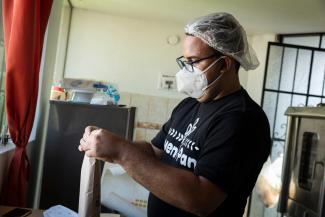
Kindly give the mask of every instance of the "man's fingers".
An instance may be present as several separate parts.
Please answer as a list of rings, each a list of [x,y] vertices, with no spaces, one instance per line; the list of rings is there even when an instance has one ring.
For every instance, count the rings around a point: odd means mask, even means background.
[[[87,141],[92,132],[93,131],[100,128],[96,127],[97,126],[87,126],[85,129],[83,136],[83,138],[86,142]]]
[[[90,149],[88,146],[89,146],[87,142],[82,138],[80,141],[80,144],[78,148],[80,151],[86,151]]]
[[[87,141],[90,135],[89,133],[89,135],[85,132],[83,135],[82,139],[85,141]]]
[[[97,129],[100,129],[98,127],[94,126],[87,126],[85,129],[85,133],[88,137],[91,133],[91,132]]]

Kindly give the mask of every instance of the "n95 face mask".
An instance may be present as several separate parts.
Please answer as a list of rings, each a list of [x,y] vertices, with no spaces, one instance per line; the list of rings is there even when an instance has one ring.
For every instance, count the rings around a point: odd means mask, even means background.
[[[193,72],[189,72],[184,66],[179,72],[176,73],[176,78],[177,90],[181,93],[183,93],[191,97],[196,99],[200,98],[204,95],[204,91],[217,80],[219,79],[221,75],[220,75],[212,82],[208,86],[207,76],[206,78],[205,72],[209,70],[212,66],[216,64],[222,57],[215,61],[208,67],[203,71],[198,68],[194,66],[193,67]]]

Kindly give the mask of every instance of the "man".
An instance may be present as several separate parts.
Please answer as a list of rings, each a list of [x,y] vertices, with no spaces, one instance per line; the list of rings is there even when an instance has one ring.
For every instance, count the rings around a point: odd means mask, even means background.
[[[148,217],[214,216],[223,217],[238,217],[243,215],[246,202],[264,162],[268,157],[270,150],[270,136],[268,121],[263,111],[248,95],[240,85],[238,71],[240,65],[247,70],[256,68],[258,64],[257,59],[248,44],[244,30],[231,14],[223,13],[215,13],[195,20],[186,25],[185,30],[186,34],[183,47],[183,57],[177,58],[177,62],[182,69],[176,74],[178,90],[191,96],[185,99],[174,109],[170,118],[151,142],[129,142],[105,130],[94,127],[87,127],[83,137],[80,142],[79,151],[85,151],[86,155],[106,161],[120,164],[127,172],[133,178],[151,192],[148,201]]]

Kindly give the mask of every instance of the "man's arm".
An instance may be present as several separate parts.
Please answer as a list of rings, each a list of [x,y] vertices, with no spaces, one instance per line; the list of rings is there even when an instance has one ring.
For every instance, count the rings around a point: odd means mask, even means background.
[[[141,149],[150,155],[154,155],[156,158],[160,159],[163,153],[163,151],[157,148],[153,145],[152,144],[145,141],[136,141],[131,143],[134,144],[132,145],[139,147],[137,148]]]
[[[105,130],[100,129],[94,131],[89,135],[85,135],[80,142],[79,150],[84,151],[90,157],[95,157],[99,159],[120,164],[126,170],[128,174],[145,187],[152,193],[164,201],[172,205],[184,210],[200,216],[206,216],[216,209],[226,198],[226,194],[217,186],[205,178],[194,175],[192,172],[170,166],[163,163],[158,159],[154,153],[152,146],[148,142],[142,146],[138,143],[134,144],[126,141],[115,135]]]
[[[169,166],[150,156],[138,150],[137,146],[132,146],[132,144],[126,143],[123,149],[123,154],[117,162],[126,170],[129,175],[142,185],[146,187],[149,191],[164,201],[177,207],[199,216],[205,216],[209,214],[217,208],[225,198],[226,194],[214,184],[205,178],[196,176],[192,172]]]

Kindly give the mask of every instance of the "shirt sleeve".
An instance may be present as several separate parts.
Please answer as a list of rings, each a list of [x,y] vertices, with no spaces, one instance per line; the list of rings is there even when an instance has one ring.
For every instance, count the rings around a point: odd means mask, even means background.
[[[164,142],[168,134],[168,131],[170,127],[172,120],[172,115],[169,120],[163,125],[161,129],[155,137],[151,140],[151,144],[153,145],[159,149],[163,150],[164,148]]]
[[[239,114],[229,114],[218,118],[210,124],[204,144],[201,148],[201,152],[196,166],[194,172],[196,175],[205,177],[214,183],[223,190],[228,193],[234,191],[237,187],[241,174],[245,174],[245,172],[248,168],[242,160],[243,152],[244,148],[242,144],[246,144],[248,142],[243,141],[244,130],[243,117]]]
[[[190,98],[186,98],[180,102],[173,110],[171,116],[168,121],[164,124],[156,136],[151,140],[151,144],[158,148],[162,150],[164,149],[164,143],[167,136],[175,115],[180,107],[186,103]]]

